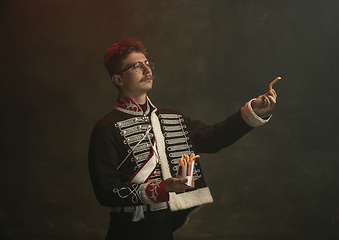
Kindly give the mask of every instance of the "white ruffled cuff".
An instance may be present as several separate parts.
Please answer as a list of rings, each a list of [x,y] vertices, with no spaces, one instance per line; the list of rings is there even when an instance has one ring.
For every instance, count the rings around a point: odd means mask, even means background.
[[[262,125],[268,122],[272,116],[272,115],[267,116],[263,117],[263,118],[257,115],[252,108],[251,104],[254,99],[251,100],[245,104],[245,106],[241,109],[241,113],[242,117],[247,124],[253,127],[257,127]]]

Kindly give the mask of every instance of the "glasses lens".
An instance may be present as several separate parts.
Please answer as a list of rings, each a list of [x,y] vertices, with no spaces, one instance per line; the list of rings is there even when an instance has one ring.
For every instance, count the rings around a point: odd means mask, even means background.
[[[154,69],[154,61],[150,60],[145,64],[152,70]]]
[[[135,66],[135,71],[138,73],[142,73],[144,69],[143,64],[141,63]]]
[[[152,71],[154,68],[154,62],[151,60],[146,61],[145,63],[141,63],[141,62],[136,64],[134,67],[135,71],[138,73],[143,73],[144,70],[144,66],[148,66]]]

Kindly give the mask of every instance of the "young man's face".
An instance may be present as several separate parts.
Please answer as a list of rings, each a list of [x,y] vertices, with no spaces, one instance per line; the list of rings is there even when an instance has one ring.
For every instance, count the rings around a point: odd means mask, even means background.
[[[143,70],[139,72],[135,71],[133,67],[122,73],[113,77],[113,81],[119,86],[120,91],[126,95],[131,97],[135,97],[146,94],[148,90],[152,89],[153,79],[152,74],[152,70],[147,66],[143,64]],[[137,52],[133,52],[126,57],[122,62],[122,70],[126,69],[136,63],[140,62],[144,63],[147,59],[143,53]]]

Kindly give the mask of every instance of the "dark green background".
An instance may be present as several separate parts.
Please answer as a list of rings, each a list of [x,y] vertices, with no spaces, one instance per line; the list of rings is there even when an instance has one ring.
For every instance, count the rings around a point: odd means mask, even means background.
[[[58,239],[71,240],[104,239],[109,221],[109,209],[99,205],[94,196],[87,169],[87,149],[90,132],[96,121],[113,108],[117,94],[103,65],[104,52],[110,45],[126,36],[138,37],[146,43],[156,64],[154,89],[148,94],[157,107],[177,109],[194,119],[199,119],[209,124],[222,120],[240,108],[250,99],[266,92],[271,81],[278,76],[283,77],[275,86],[279,100],[272,113],[273,117],[269,123],[253,131],[227,149],[212,155],[203,155],[201,160],[207,182],[211,189],[215,202],[206,206],[192,216],[189,224],[175,233],[176,239],[242,240],[263,239],[336,239],[339,235],[338,127],[336,122],[338,115],[338,45],[339,1],[296,0],[292,1],[248,0],[141,0],[137,1],[87,0],[61,0],[55,1],[39,0],[21,1],[0,1],[1,35],[1,62],[0,66],[1,86],[1,134],[0,203],[1,239]]]

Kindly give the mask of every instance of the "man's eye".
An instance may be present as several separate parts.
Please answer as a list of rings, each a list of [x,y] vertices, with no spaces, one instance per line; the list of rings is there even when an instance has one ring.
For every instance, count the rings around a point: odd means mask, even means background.
[[[135,68],[137,68],[141,66],[143,64],[139,62],[135,64],[134,67]]]

